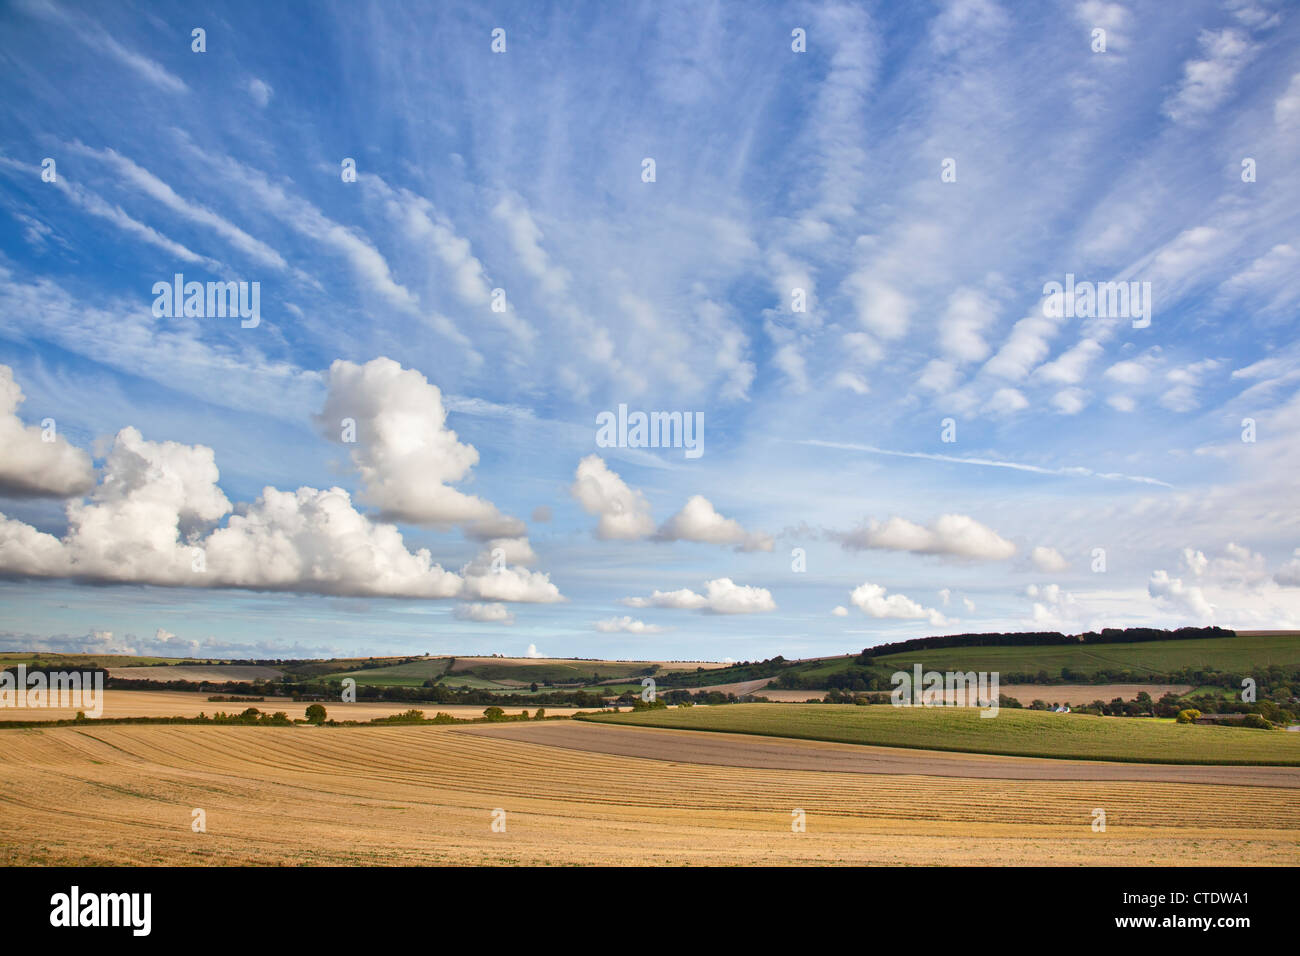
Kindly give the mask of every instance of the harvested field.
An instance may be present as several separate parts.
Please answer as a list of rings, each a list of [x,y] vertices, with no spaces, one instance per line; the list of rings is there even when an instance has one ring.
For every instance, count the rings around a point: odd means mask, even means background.
[[[167,666],[114,667],[109,670],[113,679],[167,681],[247,682],[257,680],[277,680],[284,674],[279,668],[257,665],[174,665]]]
[[[1036,699],[1049,703],[1063,703],[1072,706],[1084,706],[1096,700],[1101,700],[1108,703],[1117,697],[1127,701],[1133,700],[1140,692],[1147,692],[1155,701],[1167,693],[1173,693],[1180,696],[1193,689],[1191,684],[1146,684],[1067,684],[1055,685],[1033,684],[1007,684],[999,688],[1000,693],[1016,699],[1026,706]]]
[[[1300,789],[1158,782],[1018,780],[720,766],[585,752],[454,727],[296,728],[118,726],[0,731],[0,864],[264,864],[367,865],[449,863],[550,864],[998,864],[1300,864]],[[207,833],[191,832],[192,808],[205,810]],[[507,833],[491,832],[492,810],[506,810]],[[790,832],[795,807],[807,813],[807,833]],[[1107,832],[1091,832],[1092,812],[1105,808]]]
[[[1003,708],[995,713],[968,707],[912,707],[753,703],[594,715],[585,719],[640,726],[738,733],[847,743],[1002,755],[1155,763],[1300,765],[1300,739],[1281,731],[1176,724],[1171,720],[1092,716]]]
[[[251,706],[266,712],[285,711],[291,718],[303,718],[310,701],[295,702],[285,697],[266,697],[264,702],[210,702],[206,693],[178,691],[142,691],[109,689],[104,691],[103,717],[191,717],[204,713],[210,716],[218,711],[239,713]],[[411,709],[423,710],[429,718],[440,710],[462,718],[483,716],[484,706],[364,701],[348,704],[337,701],[323,701],[329,718],[340,720],[366,720],[393,715]],[[4,707],[0,710],[0,720],[57,720],[74,718],[78,708],[32,708]],[[547,714],[565,715],[577,712],[577,708],[547,708]],[[527,708],[533,714],[535,707],[504,707],[511,715]]]
[[[1147,781],[1300,788],[1300,767],[1225,766],[1118,763],[981,755],[716,733],[568,721],[490,725],[463,728],[463,732],[505,737],[569,749],[697,764],[796,770],[820,770],[851,773],[892,774],[1033,780]]]

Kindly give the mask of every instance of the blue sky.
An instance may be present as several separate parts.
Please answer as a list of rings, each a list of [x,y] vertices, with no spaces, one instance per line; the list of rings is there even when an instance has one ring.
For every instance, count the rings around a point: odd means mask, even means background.
[[[1237,628],[1300,627],[1300,344],[1300,20],[1293,6],[1262,1],[1160,3],[676,4],[91,4],[11,0],[0,6],[0,412],[0,646],[266,657],[353,653],[486,653],[699,659],[811,656],[932,633],[1214,623]],[[619,407],[703,416],[703,452],[598,445],[596,416]],[[153,285],[185,280],[259,283],[261,319],[155,315]],[[1150,314],[1051,315],[1045,290],[1068,279],[1149,289]]]

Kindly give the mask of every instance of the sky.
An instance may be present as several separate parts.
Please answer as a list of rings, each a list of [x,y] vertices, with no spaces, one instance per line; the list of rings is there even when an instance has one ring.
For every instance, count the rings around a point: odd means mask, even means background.
[[[0,648],[253,658],[377,654],[474,654],[704,660],[823,656],[931,633],[1213,624],[1241,629],[1300,628],[1300,8],[1268,0],[1162,3],[528,3],[112,4],[2,0],[0,33]],[[653,414],[665,440],[649,448],[636,413]]]

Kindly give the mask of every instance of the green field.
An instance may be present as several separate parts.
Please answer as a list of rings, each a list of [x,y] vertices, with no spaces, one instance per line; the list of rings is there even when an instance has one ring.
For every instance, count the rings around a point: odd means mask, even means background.
[[[20,664],[30,666],[34,664],[46,667],[74,669],[81,668],[119,668],[135,666],[157,666],[181,664],[207,664],[208,658],[171,658],[125,655],[89,654],[71,654],[48,652],[0,652],[0,667],[12,667]]]
[[[586,716],[582,720],[656,727],[748,734],[896,747],[1037,757],[1165,763],[1300,765],[1300,733],[1182,724],[1154,719],[1097,717],[1002,709],[996,717],[982,718],[975,708],[898,708],[886,705],[730,704]]]
[[[593,675],[599,675],[600,680],[630,677],[652,669],[654,665],[638,662],[614,662],[584,660],[569,662],[559,661],[535,664],[517,663],[477,663],[467,672],[458,671],[450,675],[447,682],[452,683],[462,673],[470,673],[488,680],[512,680],[525,683],[549,681],[559,684],[580,684],[593,682]]]
[[[1043,670],[1058,680],[1064,667],[1076,673],[1072,679],[1084,679],[1101,671],[1130,671],[1136,678],[1149,673],[1167,674],[1188,667],[1246,674],[1274,663],[1289,669],[1300,667],[1300,633],[1274,635],[1239,635],[1235,637],[1130,643],[939,648],[876,656],[871,671],[882,678],[897,670],[908,670],[920,662],[927,670],[1000,672],[1005,680],[1008,674],[1036,675]],[[797,663],[782,671],[815,683],[855,666],[853,656],[840,656]],[[718,683],[730,680],[727,670],[715,671]]]
[[[380,668],[366,668],[328,673],[320,676],[329,681],[340,681],[344,678],[354,678],[359,685],[417,687],[423,686],[425,681],[442,677],[450,661],[446,658],[425,658],[409,662]]]

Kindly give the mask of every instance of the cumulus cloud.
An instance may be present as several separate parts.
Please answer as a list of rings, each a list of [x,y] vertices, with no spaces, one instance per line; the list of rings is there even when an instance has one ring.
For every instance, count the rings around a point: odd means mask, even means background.
[[[408,550],[396,525],[373,520],[355,509],[347,490],[302,487],[290,492],[267,486],[254,502],[233,507],[218,484],[219,474],[211,447],[145,440],[135,427],[120,430],[106,457],[100,481],[88,497],[66,503],[67,529],[62,539],[0,514],[0,573],[21,577],[63,577],[103,582],[301,592],[333,595],[471,599],[543,603],[565,600],[547,575],[508,564],[509,560],[528,561],[534,557],[525,539],[500,539],[456,573],[434,562],[428,549]]]
[[[849,612],[844,606],[836,606],[831,611],[831,615],[838,617],[847,617]]]
[[[1173,578],[1164,570],[1154,570],[1148,582],[1148,594],[1160,606],[1185,614],[1202,621],[1211,621],[1214,617],[1214,607],[1209,603],[1200,587],[1193,585],[1185,585],[1181,578]]]
[[[1294,550],[1292,559],[1280,567],[1274,576],[1274,580],[1278,585],[1286,587],[1300,587],[1300,547]]]
[[[1026,595],[1033,600],[1032,611],[1032,622],[1039,627],[1061,628],[1065,626],[1067,621],[1076,617],[1079,609],[1074,595],[1056,584],[1030,585],[1026,588]]]
[[[748,532],[736,520],[726,518],[719,514],[708,499],[700,495],[694,495],[687,502],[684,507],[661,526],[656,535],[659,540],[670,541],[680,540],[725,545],[734,545],[737,551],[772,551],[774,542],[771,535]]]
[[[1035,569],[1045,573],[1056,573],[1063,572],[1069,569],[1069,563],[1057,549],[1045,546],[1037,546],[1031,552],[1030,559]]]
[[[729,578],[719,578],[706,582],[705,593],[701,594],[685,588],[669,592],[656,590],[648,597],[633,597],[622,599],[620,603],[636,608],[658,608],[696,610],[716,614],[743,614],[773,611],[777,608],[769,590],[758,587],[737,585]]]
[[[515,622],[514,616],[502,603],[466,603],[457,605],[454,611],[454,615],[457,619],[482,623],[497,623],[510,625]]]
[[[1256,587],[1268,581],[1267,561],[1264,556],[1236,543],[1228,542],[1220,554],[1212,558],[1206,556],[1204,552],[1189,547],[1182,549],[1180,557],[1183,568],[1195,578],[1203,579],[1227,586],[1242,587]]]
[[[948,622],[938,609],[926,608],[902,594],[887,595],[886,587],[866,581],[850,593],[850,602],[872,618],[883,619],[925,619],[933,626],[942,626]]]
[[[628,615],[614,617],[596,622],[594,626],[596,630],[602,633],[617,633],[650,634],[661,633],[671,629],[655,625],[647,624]]]
[[[521,520],[501,514],[492,503],[449,486],[467,477],[479,458],[475,447],[460,442],[456,433],[446,426],[446,414],[440,389],[415,370],[382,356],[362,365],[337,359],[329,370],[327,400],[317,420],[325,435],[346,445],[363,483],[359,499],[380,509],[382,519],[430,525],[442,528],[459,525],[472,537],[520,536],[525,529]]]
[[[962,514],[944,514],[926,527],[896,516],[882,523],[874,520],[857,529],[837,536],[846,550],[876,549],[953,556],[972,559],[1003,560],[1015,554],[1015,545],[975,519]]]
[[[47,431],[39,425],[25,426],[16,413],[25,398],[9,367],[0,364],[0,495],[19,497],[47,496],[64,498],[87,493],[94,484],[94,474],[90,455],[68,443],[56,430]]]
[[[529,643],[525,656],[528,658],[541,658],[545,656],[540,652],[535,644]]]
[[[571,493],[587,513],[600,516],[595,536],[603,540],[630,540],[643,538],[655,531],[648,501],[643,494],[630,488],[617,473],[613,472],[598,455],[592,454],[582,459],[577,467]]]

